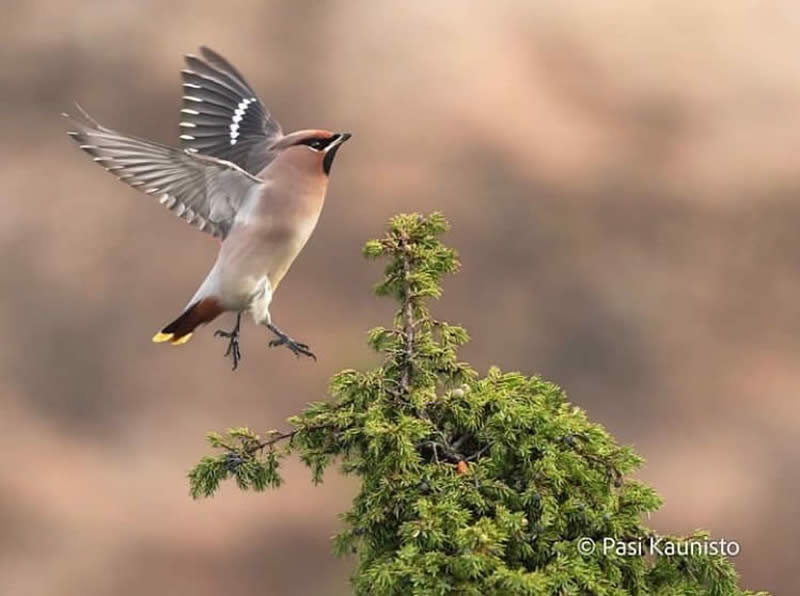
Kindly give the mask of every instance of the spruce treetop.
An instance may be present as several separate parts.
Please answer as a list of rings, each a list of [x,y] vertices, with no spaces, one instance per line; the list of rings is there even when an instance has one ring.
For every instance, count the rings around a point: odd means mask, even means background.
[[[342,515],[344,528],[334,539],[334,551],[341,555],[356,554],[358,563],[352,578],[353,593],[369,595],[504,594],[553,595],[741,595],[736,573],[728,559],[716,554],[662,556],[618,554],[599,548],[604,538],[637,543],[660,537],[641,523],[643,515],[657,510],[662,502],[654,491],[629,476],[643,461],[629,448],[621,446],[599,425],[589,421],[582,410],[568,402],[562,389],[544,379],[492,369],[483,377],[457,357],[457,348],[469,339],[464,329],[431,317],[429,301],[442,295],[441,278],[459,269],[457,254],[438,239],[448,226],[442,214],[412,214],[393,216],[383,237],[366,243],[364,255],[387,262],[375,293],[398,302],[392,326],[370,330],[367,341],[383,358],[381,365],[371,371],[343,370],[330,380],[330,401],[312,403],[291,419],[288,432],[270,431],[261,436],[244,427],[207,437],[217,454],[205,457],[188,475],[193,498],[214,495],[223,479],[233,478],[241,489],[262,490],[281,486],[280,461],[294,453],[309,467],[315,484],[332,463],[339,462],[343,473],[358,477],[361,485],[350,509]],[[598,546],[592,553],[581,552],[580,541],[589,538]],[[708,538],[699,532],[691,537],[667,539],[680,544]]]

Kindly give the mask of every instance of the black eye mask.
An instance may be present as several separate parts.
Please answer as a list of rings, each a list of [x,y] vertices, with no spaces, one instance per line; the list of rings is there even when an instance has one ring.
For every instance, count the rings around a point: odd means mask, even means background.
[[[326,138],[317,137],[315,138],[310,138],[302,140],[297,143],[311,147],[313,149],[320,151],[324,150],[327,146],[334,142],[338,139],[340,135],[336,134]]]

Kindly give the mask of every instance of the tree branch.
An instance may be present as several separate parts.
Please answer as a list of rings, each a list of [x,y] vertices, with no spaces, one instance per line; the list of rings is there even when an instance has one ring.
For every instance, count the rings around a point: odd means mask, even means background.
[[[296,429],[285,433],[279,433],[274,435],[269,439],[261,441],[247,449],[246,451],[250,456],[256,452],[268,447],[272,447],[277,443],[283,440],[289,439],[290,440],[298,433],[300,429]]]
[[[409,394],[409,387],[412,370],[413,345],[414,341],[414,332],[413,299],[410,293],[409,282],[409,278],[411,271],[411,266],[409,252],[408,237],[404,234],[400,236],[400,243],[403,272],[403,293],[402,308],[403,328],[405,344],[404,345],[404,363],[401,375],[401,386],[405,394]]]

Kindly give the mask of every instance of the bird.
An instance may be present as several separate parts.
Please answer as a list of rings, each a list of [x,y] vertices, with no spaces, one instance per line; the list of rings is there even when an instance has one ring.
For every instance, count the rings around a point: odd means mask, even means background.
[[[188,341],[198,326],[208,324],[226,311],[237,315],[232,331],[217,330],[215,335],[229,340],[225,357],[231,357],[235,371],[242,356],[239,344],[241,317],[248,312],[256,323],[265,326],[274,334],[269,347],[284,346],[297,356],[317,357],[306,343],[298,342],[273,323],[269,308],[276,290],[315,229],[325,200],[332,165],[338,150],[353,135],[321,129],[309,129],[286,133],[239,71],[224,57],[204,45],[198,55],[187,54],[181,75],[183,93],[178,146],[171,146],[120,133],[100,124],[76,103],[77,117],[64,113],[70,125],[67,134],[96,162],[120,180],[155,199],[179,218],[222,241],[214,264],[179,316],[160,329],[151,340],[180,346]]]

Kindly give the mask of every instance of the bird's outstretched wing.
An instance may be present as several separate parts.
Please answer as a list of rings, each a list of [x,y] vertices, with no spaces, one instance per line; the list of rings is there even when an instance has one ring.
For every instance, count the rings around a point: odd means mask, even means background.
[[[162,205],[192,225],[217,237],[224,238],[229,232],[239,207],[253,194],[262,191],[263,182],[233,163],[118,133],[99,124],[78,106],[82,116],[79,120],[64,113],[71,123],[70,137],[88,154],[108,171],[131,186],[157,198]]]
[[[252,174],[257,174],[274,158],[269,148],[282,133],[279,123],[271,117],[269,112],[243,77],[226,59],[208,48],[200,47],[201,56],[186,55],[185,60],[187,68],[182,70],[183,90],[183,106],[181,111],[180,136],[182,146],[188,150],[232,162]]]

